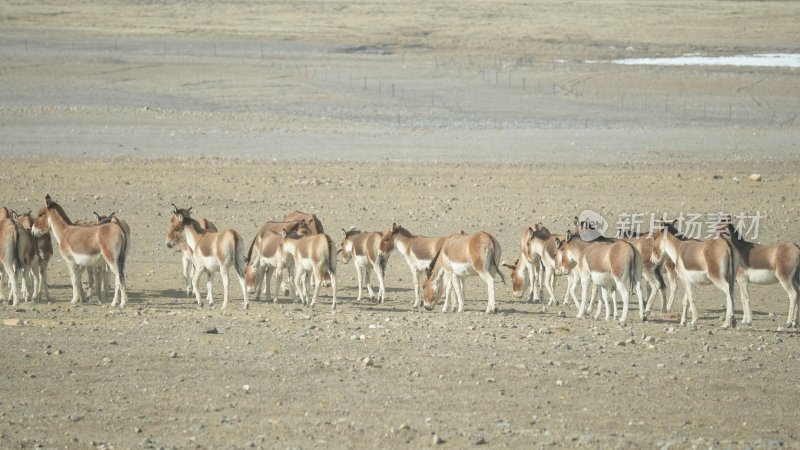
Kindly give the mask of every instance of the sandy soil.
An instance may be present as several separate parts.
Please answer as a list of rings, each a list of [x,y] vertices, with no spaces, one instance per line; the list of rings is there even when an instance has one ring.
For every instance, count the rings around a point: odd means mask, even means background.
[[[121,311],[94,302],[73,306],[65,264],[57,254],[51,265],[52,302],[0,307],[3,373],[0,383],[0,447],[198,448],[309,448],[470,447],[768,448],[798,446],[798,332],[783,328],[789,305],[780,286],[753,287],[755,322],[751,327],[720,329],[722,295],[712,288],[700,289],[698,330],[681,329],[675,314],[656,315],[644,324],[635,315],[626,328],[605,321],[575,320],[573,306],[547,309],[513,298],[508,287],[499,286],[499,314],[485,316],[485,288],[475,279],[467,284],[467,313],[415,312],[409,270],[395,254],[389,259],[387,303],[357,302],[353,266],[338,265],[341,306],[331,313],[329,288],[313,311],[290,302],[257,302],[244,312],[235,286],[228,311],[200,309],[182,291],[179,254],[163,246],[172,202],[251,238],[261,224],[295,209],[316,213],[337,241],[342,228],[385,229],[394,221],[421,235],[487,230],[500,240],[505,259],[514,260],[522,227],[540,220],[557,232],[567,228],[578,211],[593,208],[614,223],[622,213],[762,213],[758,241],[800,241],[797,219],[799,85],[796,70],[770,69],[617,66],[606,61],[620,57],[794,51],[798,40],[799,2],[553,2],[461,3],[459,9],[440,2],[81,2],[77,4],[39,1],[4,5],[0,19],[0,198],[6,207],[37,210],[48,192],[76,219],[113,210],[131,224],[133,244],[128,265],[130,304]],[[751,173],[763,174],[763,182],[747,181]]]

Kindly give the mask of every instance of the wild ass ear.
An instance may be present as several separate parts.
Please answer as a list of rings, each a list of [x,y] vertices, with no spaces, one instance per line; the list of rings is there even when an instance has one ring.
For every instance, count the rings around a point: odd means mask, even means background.
[[[565,242],[567,242],[571,241],[573,237],[572,232],[568,230],[566,233],[566,237]]]
[[[565,242],[558,238],[555,239],[556,247],[558,249],[560,249],[563,245],[564,243]]]
[[[347,232],[343,227],[342,229],[344,237],[345,238],[347,238]]]
[[[50,207],[53,202],[51,196],[48,194],[46,194],[45,201],[47,207]]]
[[[11,213],[12,219],[16,221],[20,215],[15,211],[11,210]]]
[[[578,217],[576,215],[574,218],[574,224],[579,227],[580,227],[580,222]]]
[[[398,230],[398,227],[396,223],[393,223],[391,228],[391,232],[394,233]]]
[[[171,204],[172,206],[172,212],[177,214],[178,210],[177,206],[173,203]]]
[[[529,239],[533,238],[536,230],[535,231],[533,227],[528,227],[528,233]]]
[[[101,217],[96,211],[92,213],[94,214],[96,220],[99,221],[100,221]]]
[[[189,207],[187,210],[187,212],[191,212],[193,208],[194,207]]]
[[[183,214],[177,213],[176,212],[177,219],[182,223],[183,223],[185,218],[184,218]]]
[[[282,238],[286,238],[288,233],[287,234],[287,230],[284,226],[281,231]]]

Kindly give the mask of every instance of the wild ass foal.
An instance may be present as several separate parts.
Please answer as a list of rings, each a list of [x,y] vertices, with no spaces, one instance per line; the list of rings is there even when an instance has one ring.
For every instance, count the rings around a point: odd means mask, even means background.
[[[362,277],[365,278],[367,290],[371,300],[375,298],[370,281],[370,270],[374,271],[378,279],[378,297],[381,303],[385,303],[385,271],[389,253],[381,250],[381,242],[383,234],[379,232],[364,232],[354,229],[348,231],[343,229],[344,235],[341,245],[342,262],[346,264],[353,258],[358,282],[358,295],[356,301],[360,301],[362,297]]]
[[[289,236],[298,236],[310,234],[306,222],[273,222],[269,221],[262,225],[251,244],[250,248],[247,253],[247,264],[245,270],[247,285],[250,293],[255,293],[257,301],[263,289],[267,300],[271,299],[277,303],[283,276],[283,269],[287,269],[290,275],[293,273],[293,258],[288,254],[280,251],[280,245],[284,228]],[[275,295],[271,297],[270,282],[273,274],[276,274],[277,282]],[[290,292],[294,292],[291,281],[288,286]]]
[[[496,312],[494,281],[494,275],[499,276],[505,285],[505,280],[498,266],[501,255],[501,247],[497,240],[487,232],[477,232],[472,234],[455,234],[447,238],[431,264],[428,276],[424,284],[424,306],[427,310],[431,310],[440,293],[442,280],[445,275],[449,275],[458,303],[458,312],[463,312],[464,305],[463,279],[468,276],[478,275],[486,284],[488,292],[488,300],[486,313]]]
[[[191,250],[194,269],[192,280],[192,286],[198,306],[202,306],[198,283],[203,272],[207,273],[207,297],[209,308],[213,306],[212,286],[213,282],[213,273],[219,270],[223,283],[223,310],[227,308],[229,293],[229,276],[228,272],[231,267],[235,269],[243,295],[243,309],[249,308],[247,289],[245,279],[245,262],[244,245],[239,233],[232,229],[227,229],[220,232],[216,232],[205,230],[198,221],[184,214],[173,205],[171,223],[166,239],[166,245],[170,248],[179,243],[183,238]]]
[[[789,311],[787,319],[787,327],[798,327],[798,296],[800,292],[800,248],[796,243],[787,242],[770,245],[760,245],[746,241],[739,231],[730,223],[725,223],[720,226],[726,231],[739,255],[739,263],[736,278],[739,285],[744,314],[743,320],[745,324],[752,324],[752,314],[749,287],[749,283],[760,284],[771,284],[780,283],[789,297]]]
[[[73,305],[86,298],[81,283],[81,275],[84,268],[108,265],[115,277],[115,293],[111,306],[119,304],[122,308],[127,301],[124,270],[128,244],[125,232],[119,224],[112,222],[88,227],[72,225],[63,209],[47,195],[45,199],[46,207],[35,221],[31,231],[37,238],[50,230],[57,242],[61,253],[70,273],[73,289]]]
[[[420,273],[428,270],[432,262],[440,250],[443,243],[449,237],[430,237],[411,234],[408,230],[403,227],[393,223],[391,227],[384,232],[380,244],[380,251],[386,254],[390,252],[392,248],[396,248],[404,257],[408,266],[411,271],[414,285],[415,300],[413,304],[415,308],[420,307],[422,304],[420,293]]]
[[[691,308],[692,316],[691,327],[695,327],[698,316],[694,295],[694,286],[712,284],[724,292],[726,297],[726,314],[723,327],[727,328],[735,325],[735,320],[733,316],[733,292],[736,274],[739,262],[739,256],[733,245],[728,239],[722,238],[703,241],[687,239],[675,228],[676,221],[671,222],[662,222],[660,228],[653,233],[654,241],[654,252],[658,255],[667,256],[674,262],[677,275],[682,281],[686,290],[682,313],[681,324],[686,325],[687,308]]]
[[[335,245],[331,237],[325,233],[303,236],[292,236],[284,229],[279,251],[291,254],[293,258],[295,274],[294,279],[295,287],[303,303],[312,308],[315,304],[324,274],[329,275],[332,289],[332,309],[336,308],[336,253]],[[314,286],[313,296],[309,303],[308,294],[309,273],[313,276]]]
[[[574,270],[581,280],[582,288],[581,304],[577,316],[580,320],[587,311],[588,294],[591,282],[601,288],[606,311],[606,320],[610,319],[610,311],[608,305],[608,296],[613,289],[621,293],[623,304],[623,311],[619,320],[620,324],[625,325],[627,320],[631,290],[635,290],[638,297],[640,320],[645,320],[643,300],[640,283],[642,268],[641,254],[629,243],[622,241],[598,241],[584,242],[573,236],[571,232],[567,232],[565,240],[557,239],[556,245],[561,252],[562,258],[560,264],[565,267],[575,264]],[[580,251],[576,250],[578,246],[583,247]]]

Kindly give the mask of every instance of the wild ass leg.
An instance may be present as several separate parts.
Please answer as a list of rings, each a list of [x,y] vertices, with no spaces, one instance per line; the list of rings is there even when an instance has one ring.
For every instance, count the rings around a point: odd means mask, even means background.
[[[591,282],[590,277],[586,276],[581,276],[581,282],[582,288],[581,302],[576,318],[582,319],[585,314],[587,310],[587,302],[588,302],[590,282]]]
[[[486,313],[495,313],[497,310],[495,298],[495,281],[491,273],[487,272],[484,272],[479,275],[487,285],[488,295],[488,301],[487,306]]]
[[[619,320],[620,325],[625,326],[627,322],[629,307],[630,297],[631,293],[627,286],[625,282],[617,282],[616,285],[616,289],[622,297],[623,305],[623,309],[622,314]],[[642,302],[641,297],[638,301]],[[644,313],[643,312],[640,307],[640,312]]]
[[[458,313],[463,312],[464,306],[464,300],[463,285],[461,282],[461,277],[455,274],[451,274],[451,283],[453,286],[454,293],[456,298],[458,302]]]
[[[332,309],[334,310],[336,309],[337,295],[337,284],[336,275],[334,274],[329,272],[328,275],[329,273],[330,282],[332,290]]]
[[[197,304],[201,308],[203,305],[200,294],[199,285],[199,280],[204,271],[196,267],[194,267],[192,278],[192,289],[195,295]],[[209,292],[210,295],[210,289]]]
[[[358,288],[358,292],[356,302],[360,302],[362,298],[363,280],[363,276],[362,269],[358,264],[354,262],[354,266],[356,270]]]
[[[737,282],[739,286],[740,290],[740,296],[742,304],[743,311],[743,315],[742,322],[746,325],[752,325],[752,317],[751,302],[749,286],[749,281],[745,278],[747,277],[743,275],[737,278]]]
[[[316,303],[318,295],[322,282],[322,272],[315,266],[313,270],[314,288],[313,294],[309,308],[313,308]]]
[[[420,287],[419,272],[416,268],[412,268],[412,276],[414,284],[415,302],[414,300],[413,308],[419,308],[422,304],[420,296]]]
[[[369,266],[372,265],[368,263],[368,265],[364,267],[364,270],[365,282],[370,300],[373,301],[376,299],[375,294],[371,286],[371,282],[370,271]]]
[[[384,275],[385,275],[379,265],[377,266],[373,266],[376,276],[378,280],[379,288],[378,295],[380,299],[380,303],[384,303],[386,295],[385,288],[385,282]]]
[[[194,277],[194,266],[190,258],[182,257],[182,273],[184,280],[185,290],[187,297],[192,294],[193,286],[192,281]]]
[[[223,301],[222,310],[226,310],[228,302],[229,296],[229,282],[230,282],[228,270],[223,264],[220,264],[220,273],[222,281],[223,287]]]
[[[544,276],[545,280],[545,287],[547,290],[549,298],[548,306],[558,304],[555,295],[555,272],[553,268],[546,267]]]
[[[669,294],[668,301],[666,307],[666,311],[671,311],[675,300],[678,286],[677,277],[674,271],[666,271],[667,277],[667,282],[669,289]],[[684,302],[686,299],[686,294],[684,294]]]
[[[524,259],[524,264],[525,268],[523,269],[527,271],[530,283],[528,295],[528,302],[532,302],[534,298],[534,295],[536,280],[533,263],[526,258],[521,255],[520,257]]]
[[[83,289],[81,282],[81,268],[72,262],[68,262],[67,265],[70,276],[73,289],[73,297],[70,304],[76,304],[82,301],[84,297]]]
[[[249,307],[249,302],[247,288],[246,279],[243,273],[240,275],[237,270],[236,274],[243,294],[243,309],[247,310]]]

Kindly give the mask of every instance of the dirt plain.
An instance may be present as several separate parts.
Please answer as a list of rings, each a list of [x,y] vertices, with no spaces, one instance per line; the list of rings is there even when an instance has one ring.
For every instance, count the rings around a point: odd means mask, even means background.
[[[753,286],[755,324],[721,330],[722,295],[711,288],[700,289],[698,330],[681,329],[675,314],[655,315],[645,324],[634,314],[628,326],[574,317],[574,307],[548,308],[513,298],[508,287],[498,286],[499,314],[485,315],[485,288],[475,279],[468,284],[465,314],[413,311],[409,269],[396,254],[389,259],[387,303],[357,302],[353,266],[338,265],[340,308],[331,312],[329,288],[313,311],[284,299],[277,304],[256,302],[245,312],[235,286],[228,311],[200,309],[183,293],[178,254],[163,245],[172,202],[250,239],[262,223],[295,209],[316,213],[336,240],[342,228],[382,230],[395,222],[426,236],[484,229],[499,238],[505,259],[514,260],[522,227],[539,221],[560,232],[580,210],[594,209],[613,222],[623,213],[761,213],[758,242],[800,241],[797,195],[800,167],[798,70],[719,67],[627,67],[608,62],[625,57],[794,52],[799,39],[800,2],[504,2],[338,2],[31,2],[5,4],[0,15],[0,200],[17,211],[38,210],[48,192],[76,219],[113,210],[132,226],[132,245],[127,271],[130,302],[122,311],[95,302],[73,306],[66,268],[57,254],[50,265],[52,302],[0,307],[3,369],[0,384],[0,448],[392,448],[399,447],[798,448],[798,333],[784,327],[788,304],[780,286]]]

